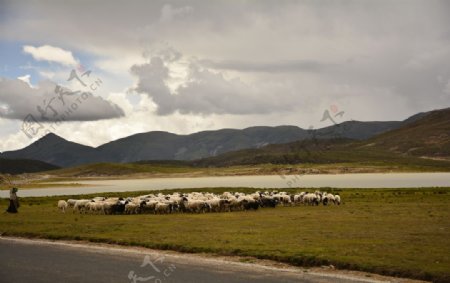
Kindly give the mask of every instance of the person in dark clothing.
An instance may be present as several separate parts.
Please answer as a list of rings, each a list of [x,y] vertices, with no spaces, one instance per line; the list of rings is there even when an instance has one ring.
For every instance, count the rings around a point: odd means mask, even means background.
[[[18,198],[16,192],[17,194],[18,189],[16,188],[12,188],[10,191],[10,201],[9,206],[7,210],[7,212],[12,213],[17,213],[20,205],[19,204]]]

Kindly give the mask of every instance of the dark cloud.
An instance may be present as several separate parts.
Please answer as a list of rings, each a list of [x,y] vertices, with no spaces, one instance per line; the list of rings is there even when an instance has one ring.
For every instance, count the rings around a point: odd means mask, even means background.
[[[313,109],[329,101],[347,102],[347,111],[359,114],[354,119],[399,119],[416,112],[449,105],[447,86],[450,79],[449,51],[450,41],[450,1],[424,0],[396,1],[381,0],[377,1],[263,1],[188,1],[135,1],[132,6],[123,1],[97,1],[85,6],[77,2],[29,1],[10,1],[6,4],[8,17],[0,20],[0,33],[5,40],[25,42],[34,46],[52,44],[74,52],[80,51],[93,55],[105,56],[112,61],[145,52],[153,61],[133,67],[133,73],[138,78],[136,90],[149,95],[158,106],[158,114],[164,115],[175,112],[206,114],[214,113],[243,114],[280,113],[294,109]],[[190,61],[188,80],[175,89],[170,87],[171,71],[166,65],[180,60],[181,53],[190,58],[199,58]],[[154,48],[163,43],[168,43],[180,52],[157,53]],[[382,118],[372,109],[384,109]]]
[[[261,114],[281,111],[292,110],[292,105],[287,99],[283,99],[271,88],[258,87],[250,86],[238,78],[227,79],[221,72],[213,72],[199,61],[193,59],[189,60],[186,79],[184,77],[185,82],[172,91],[168,82],[171,77],[168,65],[177,60],[169,61],[165,61],[162,56],[154,56],[150,58],[148,63],[132,66],[131,71],[138,79],[135,91],[149,95],[158,106],[157,114],[164,115],[170,114],[176,111],[185,114],[191,113],[198,114]],[[284,90],[284,97],[291,95],[292,100],[292,93],[285,93],[289,90]],[[276,89],[280,92],[280,87]]]
[[[44,81],[35,87],[32,87],[22,80],[16,79],[12,79],[0,78],[0,117],[8,119],[15,119],[22,120],[31,115],[36,121],[48,122],[57,121],[92,121],[104,119],[118,118],[124,116],[124,112],[119,106],[91,93],[85,92],[73,92],[66,88],[61,88],[59,94],[55,90],[58,86],[50,81]]]
[[[322,71],[333,66],[330,64],[324,64],[317,61],[309,60],[285,60],[274,62],[253,62],[247,61],[225,60],[220,61],[206,60],[202,60],[201,62],[204,66],[216,69],[231,70],[243,72],[260,72],[273,73],[296,72],[315,72]]]

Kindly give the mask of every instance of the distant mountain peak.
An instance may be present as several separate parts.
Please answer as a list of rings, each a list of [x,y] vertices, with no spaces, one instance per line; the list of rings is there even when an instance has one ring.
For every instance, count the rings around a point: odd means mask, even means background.
[[[51,132],[47,134],[41,138],[36,142],[38,142],[47,141],[45,142],[52,141],[68,141],[63,138]]]
[[[59,137],[59,138],[61,137],[52,132],[47,133],[45,136],[41,137],[43,138],[52,138]]]

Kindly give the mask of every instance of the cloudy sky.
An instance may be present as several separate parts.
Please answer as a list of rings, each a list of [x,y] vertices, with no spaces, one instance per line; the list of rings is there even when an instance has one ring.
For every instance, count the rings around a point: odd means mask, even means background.
[[[160,130],[182,134],[224,128],[242,128],[258,125],[296,125],[304,128],[329,126],[330,121],[320,122],[324,110],[346,112],[339,120],[402,120],[415,113],[450,106],[450,1],[319,1],[38,1],[0,1],[0,151],[17,149],[25,146],[50,131],[72,141],[94,146],[135,133]]]

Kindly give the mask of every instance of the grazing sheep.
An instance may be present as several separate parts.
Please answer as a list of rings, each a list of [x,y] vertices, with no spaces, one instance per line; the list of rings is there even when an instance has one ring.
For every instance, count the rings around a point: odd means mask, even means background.
[[[291,205],[291,199],[289,195],[283,194],[279,194],[279,200],[282,205],[287,206]]]
[[[77,200],[75,199],[68,199],[67,202],[69,208],[73,208]]]
[[[92,201],[90,200],[83,199],[81,200],[77,200],[74,205],[73,210],[73,212],[84,213],[86,212],[86,204]]]
[[[144,202],[141,208],[141,212],[144,213],[156,213],[156,206],[158,203],[158,201],[154,200],[149,200],[145,202]]]
[[[209,212],[220,212],[222,207],[221,205],[221,201],[228,201],[226,200],[222,200],[216,197],[214,199],[210,199],[206,201],[210,209],[209,208]]]
[[[107,199],[106,197],[94,197],[92,200],[96,202],[99,201],[103,201]]]
[[[184,199],[184,207],[187,212],[198,213],[203,213],[208,209],[210,208],[208,204],[206,202],[199,200],[186,199],[185,201]]]
[[[64,200],[59,200],[57,205],[59,210],[61,210],[62,213],[65,213],[68,206],[68,203]]]
[[[290,194],[286,192],[268,191],[262,192],[259,191],[249,194],[238,192],[225,192],[220,195],[212,193],[191,192],[191,193],[176,193],[164,195],[163,193],[143,195],[137,197],[117,198],[97,197],[90,199],[82,199],[80,200],[70,199],[66,201],[62,200],[58,202],[58,208],[64,213],[68,207],[73,207],[73,212],[97,214],[133,214],[150,213],[154,214],[187,213],[225,212],[238,211],[256,210],[262,207],[275,207],[279,205],[287,206],[298,205],[302,204],[316,206],[320,204],[327,205],[332,203],[338,205],[341,203],[341,197],[330,193],[317,191],[313,193],[306,192],[302,192],[298,194]]]
[[[335,200],[335,204],[340,205],[341,203],[341,199],[339,195],[336,195],[334,196]]]
[[[119,203],[120,199],[118,198],[107,198],[103,202],[99,202],[103,205],[102,206],[101,212],[104,214],[113,214],[115,206]]]
[[[140,212],[140,204],[134,202],[130,202],[125,204],[124,214],[139,214]]]
[[[302,203],[302,199],[303,199],[304,192],[301,192],[303,193],[293,195],[293,200],[291,201],[295,204],[299,204]]]
[[[309,193],[305,195],[304,195],[303,199],[305,204],[312,205],[318,205],[320,202],[320,200],[317,194],[313,193]]]
[[[89,210],[93,212],[94,213],[105,214],[105,209],[104,211],[105,206],[105,202],[103,201],[92,201],[86,204],[86,210]]]
[[[259,208],[260,204],[260,202],[259,201],[244,199],[242,202],[243,209],[246,210],[257,210]]]
[[[116,203],[112,204],[110,210],[112,215],[113,214],[123,214],[125,210],[126,201],[122,199],[119,199]]]
[[[271,196],[265,195],[261,197],[261,206],[264,207],[270,207],[274,208],[278,204],[278,200]]]
[[[170,214],[172,210],[172,204],[163,202],[158,202],[155,207],[155,213],[158,214]]]
[[[329,202],[335,204],[335,198],[333,194],[329,193],[327,195],[326,193],[326,198],[327,198]]]

